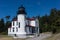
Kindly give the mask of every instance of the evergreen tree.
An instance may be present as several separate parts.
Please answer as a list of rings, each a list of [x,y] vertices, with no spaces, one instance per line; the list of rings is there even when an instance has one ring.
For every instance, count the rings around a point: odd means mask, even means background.
[[[4,32],[5,30],[4,19],[1,19],[0,22],[0,32]]]

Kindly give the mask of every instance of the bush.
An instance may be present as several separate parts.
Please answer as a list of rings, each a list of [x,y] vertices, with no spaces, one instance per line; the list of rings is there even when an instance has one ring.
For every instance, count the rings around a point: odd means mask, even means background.
[[[52,33],[55,34],[56,32],[56,28],[53,28]]]

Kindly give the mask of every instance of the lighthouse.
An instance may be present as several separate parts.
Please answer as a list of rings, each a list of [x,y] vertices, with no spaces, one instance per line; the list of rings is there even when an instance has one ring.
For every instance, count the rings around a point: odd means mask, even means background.
[[[17,16],[12,19],[11,24],[11,25],[8,29],[8,36],[13,36],[14,38],[18,37],[16,38],[21,38],[34,37],[34,35],[39,33],[39,24],[38,26],[39,23],[37,18],[35,17],[30,18],[26,17],[27,15],[27,14],[24,7],[23,6],[22,4],[18,9],[17,14]]]
[[[17,19],[18,23],[19,27],[18,25],[19,29],[19,34],[21,35],[17,35],[22,37],[26,36],[25,28],[26,24],[25,20],[26,22],[25,18],[26,20],[26,14],[25,9],[22,4],[21,7],[18,8]]]

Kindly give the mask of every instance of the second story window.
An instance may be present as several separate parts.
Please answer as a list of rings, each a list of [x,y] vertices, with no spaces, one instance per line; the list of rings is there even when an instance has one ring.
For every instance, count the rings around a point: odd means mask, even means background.
[[[13,27],[14,25],[14,20],[13,22]]]

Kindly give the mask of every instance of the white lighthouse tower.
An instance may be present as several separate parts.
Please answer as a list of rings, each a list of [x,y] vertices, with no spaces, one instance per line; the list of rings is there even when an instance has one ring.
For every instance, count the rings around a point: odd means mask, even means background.
[[[25,28],[26,24],[25,19],[26,14],[25,9],[21,4],[21,7],[19,7],[17,15],[17,19],[19,27],[18,25],[19,29],[19,31],[18,36],[25,37],[26,35]]]

